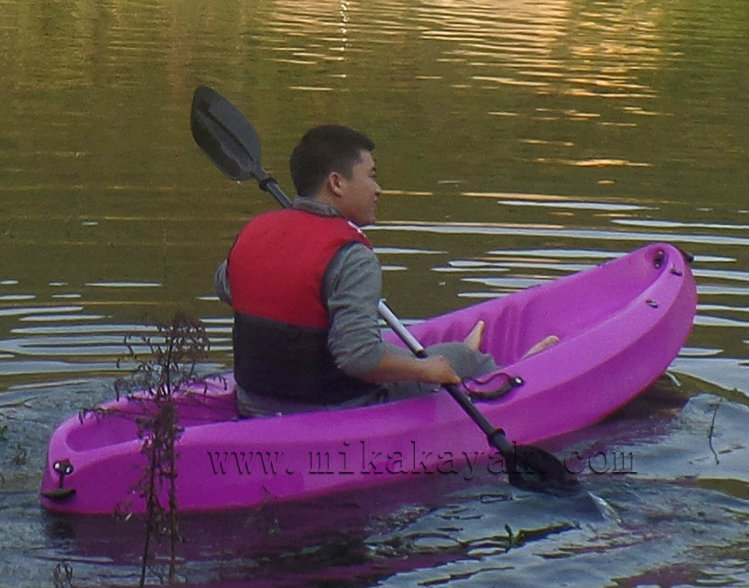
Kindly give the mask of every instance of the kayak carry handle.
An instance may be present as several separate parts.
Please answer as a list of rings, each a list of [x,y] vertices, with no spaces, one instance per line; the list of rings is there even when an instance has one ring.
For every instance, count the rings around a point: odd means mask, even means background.
[[[463,380],[462,384],[468,395],[473,401],[494,400],[506,395],[514,389],[525,384],[524,378],[517,376],[513,376],[501,371],[497,371],[489,374],[468,379]]]

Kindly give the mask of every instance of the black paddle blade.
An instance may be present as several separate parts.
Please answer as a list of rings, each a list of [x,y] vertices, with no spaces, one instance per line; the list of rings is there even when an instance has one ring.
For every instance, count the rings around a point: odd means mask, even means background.
[[[534,446],[521,446],[515,445],[509,455],[505,455],[506,462],[510,484],[521,489],[557,495],[570,495],[575,493],[579,488],[578,480],[564,465],[560,460],[550,453]]]
[[[195,141],[219,169],[235,181],[244,181],[252,178],[261,179],[267,177],[260,164],[260,141],[253,127],[241,112],[225,98],[209,87],[201,86],[195,90],[191,110],[191,131]]]

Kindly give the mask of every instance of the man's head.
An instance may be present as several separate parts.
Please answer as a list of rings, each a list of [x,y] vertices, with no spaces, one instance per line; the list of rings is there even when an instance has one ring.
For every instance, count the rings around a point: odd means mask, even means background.
[[[290,172],[298,194],[302,196],[315,198],[333,205],[343,214],[359,226],[373,223],[375,219],[377,198],[381,190],[375,179],[375,167],[371,152],[374,148],[374,143],[365,135],[347,127],[336,125],[325,125],[312,128],[303,137],[292,153],[290,160]]]

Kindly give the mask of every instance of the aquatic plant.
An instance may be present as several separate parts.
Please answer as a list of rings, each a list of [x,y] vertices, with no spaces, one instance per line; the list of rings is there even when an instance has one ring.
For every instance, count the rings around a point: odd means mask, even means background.
[[[125,343],[129,352],[129,358],[136,362],[134,373],[128,378],[117,381],[115,387],[118,399],[124,391],[138,390],[138,394],[128,394],[128,400],[142,404],[143,410],[137,422],[145,463],[141,477],[134,487],[146,502],[145,535],[142,556],[140,586],[144,586],[153,539],[167,536],[169,543],[168,583],[174,583],[176,576],[176,550],[179,539],[178,508],[176,485],[178,473],[176,444],[181,434],[174,394],[179,388],[180,383],[194,379],[196,365],[205,355],[208,348],[208,340],[205,328],[199,320],[178,312],[169,322],[155,324],[155,333],[126,336]]]
[[[74,573],[72,565],[68,561],[64,561],[58,563],[53,570],[52,575],[53,584],[55,588],[72,588],[73,584],[72,582]]]
[[[709,447],[715,459],[716,466],[720,464],[718,454],[715,449],[713,443],[713,437],[715,430],[715,423],[718,410],[723,401],[723,397],[714,405],[715,407],[712,417],[710,426],[707,434]]]

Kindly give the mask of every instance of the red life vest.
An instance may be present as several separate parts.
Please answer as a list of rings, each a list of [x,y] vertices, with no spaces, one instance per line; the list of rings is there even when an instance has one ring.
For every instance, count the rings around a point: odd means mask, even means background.
[[[249,393],[314,404],[336,404],[376,390],[377,386],[347,375],[337,367],[328,347],[327,339],[330,322],[322,291],[325,272],[336,253],[346,244],[360,242],[371,248],[371,244],[359,229],[341,217],[327,217],[292,209],[261,214],[250,221],[237,238],[228,260],[228,275],[235,317],[233,332],[234,372],[237,383]]]
[[[229,256],[228,273],[233,307],[236,312],[298,326],[324,328],[329,327],[329,318],[322,297],[322,285],[325,272],[333,257],[344,244],[358,241],[372,248],[371,243],[359,229],[344,218],[323,216],[292,209],[263,213],[250,221],[239,235]]]

